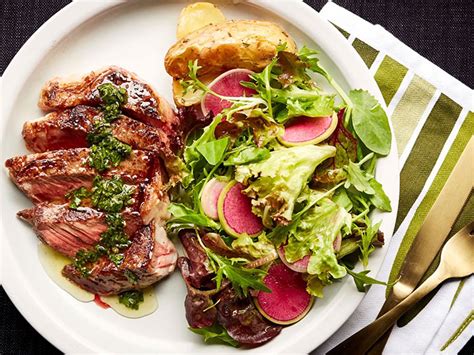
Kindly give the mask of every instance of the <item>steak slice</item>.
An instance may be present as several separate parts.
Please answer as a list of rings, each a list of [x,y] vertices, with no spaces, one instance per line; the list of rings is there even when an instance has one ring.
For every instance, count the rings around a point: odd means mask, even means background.
[[[85,207],[75,210],[69,208],[67,204],[59,205],[41,203],[32,208],[23,210],[18,212],[18,216],[32,224],[36,234],[41,241],[66,256],[73,258],[80,249],[90,250],[98,243],[101,233],[105,232],[107,228],[104,213],[91,208]],[[130,238],[143,224],[140,214],[136,211],[126,209],[122,214],[126,223],[125,231]]]
[[[65,194],[74,189],[84,186],[90,189],[94,178],[99,173],[87,164],[89,153],[89,148],[78,148],[74,149],[61,150],[15,157],[7,160],[5,164],[9,171],[10,176],[15,183],[34,203],[47,202],[65,202]],[[103,175],[106,179],[117,175],[127,183],[137,185],[147,183],[155,176],[156,167],[161,165],[156,153],[148,151],[133,151],[129,158],[121,162],[119,166],[107,170]]]
[[[88,147],[87,134],[92,131],[95,118],[103,115],[100,110],[90,106],[80,105],[75,107],[49,113],[40,119],[29,121],[24,124],[22,134],[28,149],[33,152],[42,152],[61,149]],[[161,130],[125,116],[121,115],[118,119],[111,123],[113,137],[129,145],[134,149],[147,150],[159,153],[162,159],[169,165],[175,163],[176,157],[171,147],[171,142],[168,136]]]
[[[133,118],[155,127],[163,130],[170,137],[174,136],[179,123],[178,118],[169,104],[164,98],[157,94],[149,84],[139,78],[135,74],[116,66],[110,66],[100,70],[93,71],[76,81],[59,78],[55,78],[47,82],[41,91],[39,104],[40,108],[46,111],[60,110],[80,105],[98,106],[102,103],[97,87],[105,83],[111,83],[117,86],[122,87],[127,91],[127,101],[123,106],[124,113]]]
[[[72,265],[65,266],[62,272],[64,276],[85,290],[100,295],[111,295],[134,289],[141,289],[150,286],[169,274],[174,270],[177,258],[177,253],[175,247],[167,237],[165,230],[156,224],[153,224],[148,226],[144,226],[135,233],[132,243],[124,253],[124,258],[122,263],[118,267],[106,257],[101,258],[91,266],[91,271],[89,277],[83,277],[79,271]],[[130,271],[136,276],[136,281],[130,279]]]

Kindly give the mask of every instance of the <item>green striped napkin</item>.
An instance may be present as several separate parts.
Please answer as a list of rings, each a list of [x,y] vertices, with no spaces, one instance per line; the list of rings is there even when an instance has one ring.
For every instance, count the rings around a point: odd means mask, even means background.
[[[474,133],[473,94],[472,90],[409,48],[380,26],[371,24],[330,1],[321,11],[321,15],[335,25],[357,51],[370,70],[380,88],[393,124],[399,153],[400,173],[400,199],[395,231],[383,267],[377,278],[396,280],[404,259],[428,212],[436,199],[465,146]],[[456,293],[457,283],[451,283],[443,287],[436,298],[444,304],[446,309],[434,312],[427,318],[430,324],[425,326],[422,333],[411,334],[414,339],[406,339],[406,351],[412,353],[424,352],[433,342],[436,334],[447,316],[453,298]],[[316,352],[326,351],[375,318],[383,301],[384,289],[373,287],[358,309],[345,325]],[[454,227],[452,234],[474,219],[474,201],[472,194]],[[428,302],[434,293],[424,303],[401,319],[399,326],[407,324]],[[388,354],[391,344],[397,344],[396,353],[405,352],[398,342],[391,341],[395,335],[400,335],[401,329],[395,329],[386,347]],[[438,262],[437,258],[425,277],[432,273]],[[473,306],[466,304],[466,317]],[[459,321],[459,326],[466,320],[462,317]],[[472,286],[463,292],[472,292]]]

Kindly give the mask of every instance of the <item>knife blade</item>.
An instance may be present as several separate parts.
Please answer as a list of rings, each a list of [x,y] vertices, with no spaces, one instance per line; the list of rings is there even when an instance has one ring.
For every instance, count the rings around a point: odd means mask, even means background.
[[[381,316],[404,299],[414,290],[440,250],[453,225],[471,193],[474,183],[474,136],[469,141],[436,200],[427,215],[406,256],[399,273],[399,279],[392,289],[377,317]],[[368,354],[381,354],[390,333],[388,331],[374,346]]]

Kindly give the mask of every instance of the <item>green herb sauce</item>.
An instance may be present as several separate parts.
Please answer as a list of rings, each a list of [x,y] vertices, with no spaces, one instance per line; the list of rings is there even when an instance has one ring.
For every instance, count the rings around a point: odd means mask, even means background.
[[[66,196],[70,201],[70,208],[77,209],[87,201],[98,210],[106,213],[106,218],[107,230],[101,234],[99,242],[93,250],[80,250],[76,255],[73,263],[83,276],[87,277],[90,272],[88,265],[98,260],[101,256],[106,255],[117,267],[122,262],[123,256],[122,251],[129,246],[131,242],[124,230],[125,226],[125,222],[120,212],[127,206],[134,202],[132,196],[136,189],[134,186],[125,184],[120,178],[115,177],[111,179],[105,179],[98,176],[94,179],[92,189],[88,190],[84,187],[69,192]]]
[[[89,165],[100,172],[102,172],[112,167],[118,166],[120,162],[127,158],[131,152],[131,146],[120,141],[113,136],[110,123],[117,119],[121,113],[121,107],[127,100],[127,94],[125,89],[117,87],[110,83],[99,85],[98,90],[103,103],[100,108],[103,114],[101,118],[95,118],[93,130],[87,136],[87,142],[91,145],[90,150]]]
[[[119,302],[129,308],[136,310],[140,309],[139,308],[140,303],[144,301],[144,299],[143,292],[138,290],[133,290],[131,291],[127,291],[122,293],[118,296],[119,298]]]

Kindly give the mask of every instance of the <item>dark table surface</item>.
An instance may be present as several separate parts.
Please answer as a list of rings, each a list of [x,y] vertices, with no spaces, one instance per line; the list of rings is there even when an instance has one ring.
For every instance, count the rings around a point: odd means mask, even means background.
[[[472,50],[472,27],[473,7],[470,0],[419,1],[387,0],[335,0],[335,2],[371,22],[380,24],[410,47],[470,87],[473,87]],[[1,18],[0,74],[2,74],[14,56],[28,38],[47,20],[55,13],[71,1],[65,0],[0,0]],[[33,329],[15,308],[0,286],[0,354],[55,354],[59,352]],[[304,0],[318,11],[327,2],[323,0]],[[4,268],[4,272],[8,272],[8,268]]]

